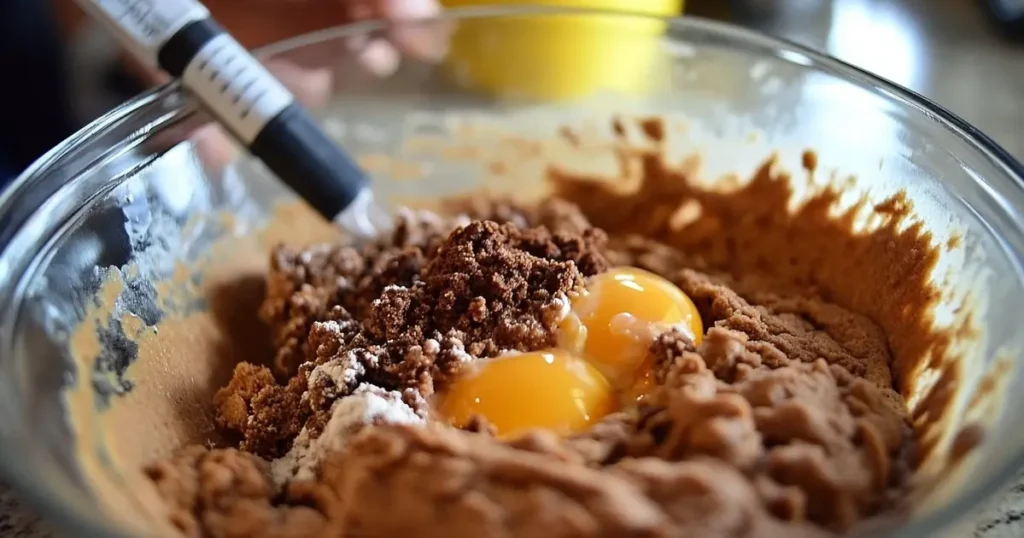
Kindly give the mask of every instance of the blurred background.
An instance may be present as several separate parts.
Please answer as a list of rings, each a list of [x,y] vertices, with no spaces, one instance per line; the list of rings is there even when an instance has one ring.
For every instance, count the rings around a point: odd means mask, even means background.
[[[731,21],[815,47],[926,95],[974,124],[1021,159],[1024,153],[1024,0],[686,0],[686,14]],[[5,104],[0,123],[0,184],[5,183],[39,156],[86,123],[156,82],[124,59],[107,35],[83,16],[72,0],[0,0],[0,96]],[[247,46],[254,47],[294,35],[344,22],[344,11],[338,7],[339,0],[206,0],[214,15]]]

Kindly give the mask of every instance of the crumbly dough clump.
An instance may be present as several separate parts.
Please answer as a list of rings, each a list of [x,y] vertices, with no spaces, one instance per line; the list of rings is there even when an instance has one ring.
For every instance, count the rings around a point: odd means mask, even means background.
[[[886,336],[872,321],[812,294],[759,279],[715,272],[675,248],[636,235],[604,235],[572,204],[554,199],[529,208],[492,200],[475,200],[458,206],[467,221],[405,216],[392,240],[360,247],[331,245],[298,251],[283,247],[274,251],[262,315],[273,332],[278,352],[273,369],[242,362],[215,400],[220,426],[242,436],[238,449],[187,448],[175,458],[152,465],[148,473],[170,508],[173,523],[188,536],[660,537],[693,536],[730,538],[835,536],[886,510],[908,481],[913,437],[900,399],[894,391]],[[315,479],[274,487],[266,459],[282,457],[302,430],[314,437],[322,431],[334,403],[365,382],[401,394],[405,403],[425,416],[428,400],[469,361],[485,359],[506,350],[535,350],[553,345],[563,300],[612,264],[641,266],[667,277],[693,299],[708,329],[699,347],[679,332],[663,333],[651,347],[660,387],[637,408],[609,416],[587,433],[564,439],[540,431],[512,440],[496,440],[482,419],[463,431],[436,424],[421,426],[377,424],[365,428],[322,462]]]
[[[238,364],[232,381],[214,398],[220,427],[242,434],[241,449],[269,458],[283,456],[304,426],[316,434],[329,420],[331,405],[364,382],[402,394],[406,404],[425,415],[428,399],[469,360],[492,357],[509,350],[530,351],[554,345],[559,315],[568,296],[582,289],[586,277],[608,268],[601,251],[606,239],[603,233],[592,228],[582,234],[477,220],[453,230],[456,223],[407,214],[390,241],[365,246],[327,245],[298,252],[282,246],[272,254],[267,296],[260,312],[273,331],[278,351],[273,369],[246,363]]]

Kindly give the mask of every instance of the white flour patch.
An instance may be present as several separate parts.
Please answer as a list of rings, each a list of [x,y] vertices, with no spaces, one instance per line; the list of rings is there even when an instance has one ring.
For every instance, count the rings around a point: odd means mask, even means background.
[[[311,439],[308,431],[304,428],[295,440],[291,449],[286,455],[271,462],[272,478],[279,488],[291,480],[310,480],[315,478],[318,469],[326,454],[343,449],[350,438],[369,424],[423,424],[424,420],[402,401],[402,394],[396,391],[387,391],[376,386],[364,383],[358,386],[352,394],[336,401],[331,410],[331,417],[321,434],[315,439]]]

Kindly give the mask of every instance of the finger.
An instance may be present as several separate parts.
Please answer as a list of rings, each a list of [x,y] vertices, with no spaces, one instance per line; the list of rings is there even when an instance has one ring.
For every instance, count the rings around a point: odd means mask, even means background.
[[[363,65],[378,77],[388,77],[396,71],[402,56],[431,61],[441,60],[446,53],[450,34],[445,25],[435,19],[442,13],[438,0],[340,0],[350,20],[357,21],[377,18],[386,19],[392,23],[385,33],[380,34],[355,36],[347,39],[349,49],[355,51]]]
[[[389,36],[399,50],[403,53],[423,60],[437,61],[443,58],[447,52],[447,47],[450,37],[450,25],[438,19],[442,12],[440,4],[435,0],[379,0],[378,11],[380,16],[394,22],[389,32]]]
[[[379,0],[379,11],[381,16],[394,20],[413,19],[425,19],[437,17],[441,12],[440,4],[435,0]]]
[[[362,45],[357,52],[361,64],[378,77],[385,78],[394,74],[398,69],[400,62],[400,54],[396,48],[387,40],[382,38],[374,38]]]

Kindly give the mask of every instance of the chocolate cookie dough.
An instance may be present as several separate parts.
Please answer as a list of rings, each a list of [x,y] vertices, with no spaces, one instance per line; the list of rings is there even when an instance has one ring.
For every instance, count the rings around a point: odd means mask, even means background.
[[[889,338],[873,319],[833,303],[822,290],[758,270],[741,246],[685,249],[660,239],[654,226],[595,208],[600,192],[585,213],[573,203],[556,197],[531,206],[484,198],[452,203],[452,219],[411,212],[402,216],[392,237],[367,245],[327,244],[307,249],[277,248],[272,255],[261,317],[270,328],[277,352],[272,366],[241,362],[214,400],[219,427],[235,436],[237,445],[218,448],[189,447],[145,470],[170,508],[172,524],[188,536],[660,537],[692,536],[732,538],[836,536],[888,511],[905,491],[914,465],[915,436],[894,383]],[[513,439],[495,438],[482,418],[461,431],[433,419],[430,402],[466,364],[511,351],[532,351],[552,346],[566,297],[580,290],[588,277],[621,265],[641,267],[666,277],[694,300],[707,330],[699,346],[680,331],[663,332],[650,348],[658,385],[639,405],[608,416],[589,431],[565,438],[540,430]],[[773,234],[765,222],[733,223]],[[603,228],[590,224],[600,214]]]

